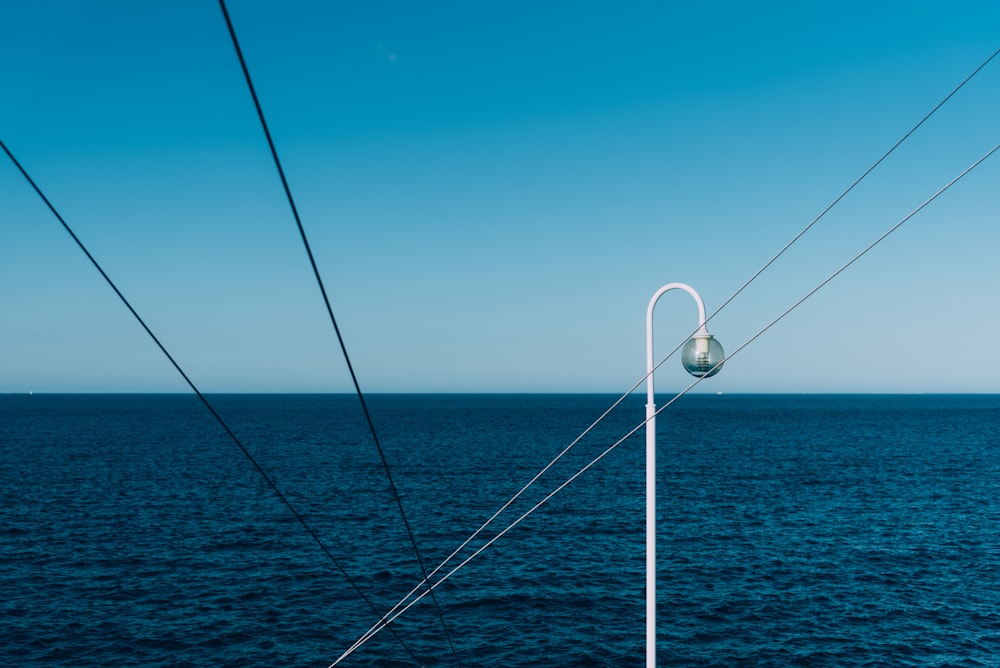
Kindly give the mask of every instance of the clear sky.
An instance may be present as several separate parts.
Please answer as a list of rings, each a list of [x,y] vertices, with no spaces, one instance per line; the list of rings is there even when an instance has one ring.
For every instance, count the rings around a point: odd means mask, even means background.
[[[232,2],[228,5],[362,387],[365,391],[624,391],[641,377],[645,366],[645,309],[652,292],[668,281],[690,282],[712,311],[1000,45],[1000,2],[434,2]],[[0,4],[0,136],[203,391],[351,391],[349,380],[216,2],[154,2],[46,1]],[[973,172],[852,268],[733,359],[701,388],[714,392],[1000,392],[1000,186],[999,154]],[[186,391],[186,387],[6,158],[0,158],[0,391]],[[712,321],[708,328],[732,351],[1000,140],[1000,60],[999,56],[793,249]],[[698,323],[691,298],[677,291],[657,307],[657,351],[665,353]],[[656,378],[661,394],[686,384],[686,376],[672,360]]]

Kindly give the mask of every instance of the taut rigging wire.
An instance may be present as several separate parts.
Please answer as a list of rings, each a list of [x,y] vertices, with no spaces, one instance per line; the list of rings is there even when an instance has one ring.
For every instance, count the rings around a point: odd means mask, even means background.
[[[721,360],[716,366],[720,366],[743,350],[865,255],[975,168],[1000,149],[999,143],[965,169],[858,253]],[[435,581],[431,588],[435,588],[453,575],[560,492],[645,426],[649,419],[658,415],[712,374],[706,374],[695,379],[662,406],[651,416],[645,419],[540,500],[471,554]],[[329,668],[336,666],[418,602],[425,596],[425,591],[410,599],[417,590],[414,589],[386,614],[382,615],[382,620],[362,636],[337,659]],[[458,549],[435,569],[435,574],[462,549]],[[597,421],[601,420],[622,401],[623,397]],[[463,547],[469,543],[470,539],[463,543]],[[577,443],[583,435],[572,442]],[[586,430],[592,430],[596,423]],[[641,379],[633,388],[642,383]],[[567,447],[559,456],[565,454]],[[483,526],[476,533],[482,532]]]
[[[1000,53],[1000,47],[990,55],[907,132],[888,150],[808,224],[799,232],[780,250],[705,319],[706,324],[727,306],[805,234],[858,185],[947,102]]]
[[[403,507],[400,495],[391,473],[387,458],[378,437],[376,429],[350,358],[319,271],[280,160],[234,28],[224,0],[218,1],[270,150],[292,213],[297,226],[325,305],[328,316],[334,330],[371,435],[380,457],[391,490],[421,571],[424,582],[431,597],[456,665],[461,665],[450,633],[431,586],[423,559],[417,545],[414,533]]]
[[[727,306],[768,269],[872,172],[883,162],[1000,53],[998,48],[991,54],[946,95],[894,144],[776,253],[705,319],[706,324]],[[618,398],[610,407],[546,465],[437,566],[427,575],[434,576],[470,543],[474,540],[514,503],[534,484],[612,412],[653,373],[684,345],[685,340],[697,332],[694,330],[666,355],[644,376]],[[424,584],[420,583],[386,614],[391,615]]]
[[[241,441],[158,338],[78,237],[2,140],[0,146],[25,179],[122,302],[206,408],[220,425],[262,478],[322,551],[336,567],[375,614],[379,615],[378,610],[319,537],[317,533],[293,505],[248,449]],[[417,664],[421,663],[414,653],[393,630],[394,636],[406,650]]]

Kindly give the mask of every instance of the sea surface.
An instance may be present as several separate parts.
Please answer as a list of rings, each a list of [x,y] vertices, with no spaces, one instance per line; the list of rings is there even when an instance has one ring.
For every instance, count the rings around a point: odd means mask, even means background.
[[[217,395],[208,398],[330,554],[325,553],[195,396],[182,395],[0,395],[0,664],[7,666],[328,666],[421,579],[421,570],[357,398],[349,395]],[[1000,396],[701,395],[684,397],[658,419],[658,650],[663,666],[1000,666]],[[441,616],[426,598],[343,661],[342,666],[456,666],[525,667],[644,666],[644,445],[642,429],[435,589]],[[616,397],[599,395],[371,395],[367,402],[425,568],[432,569],[608,408]],[[644,398],[631,397],[526,492],[485,536],[493,536],[642,421]]]

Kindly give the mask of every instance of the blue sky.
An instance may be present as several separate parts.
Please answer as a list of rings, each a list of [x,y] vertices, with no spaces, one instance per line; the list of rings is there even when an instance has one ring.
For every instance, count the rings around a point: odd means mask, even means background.
[[[233,0],[228,6],[364,391],[624,391],[643,375],[646,302],[661,284],[679,280],[695,286],[711,312],[1000,45],[1000,5],[994,2],[778,3],[268,3]],[[349,380],[218,8],[215,2],[51,2],[0,5],[0,135],[202,391],[351,391]],[[711,392],[1000,392],[1000,351],[990,343],[1000,326],[996,289],[1000,282],[1000,156],[994,156],[702,385]],[[0,164],[0,391],[186,391],[183,383],[6,158]],[[714,319],[708,328],[732,351],[1000,140],[1000,57],[985,69],[779,262]],[[665,353],[697,324],[692,300],[675,292],[657,306],[657,352]],[[687,383],[673,361],[656,378],[661,394]]]

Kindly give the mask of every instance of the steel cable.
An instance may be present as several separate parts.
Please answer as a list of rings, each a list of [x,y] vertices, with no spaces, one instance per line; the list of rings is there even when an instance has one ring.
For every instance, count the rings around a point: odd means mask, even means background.
[[[39,197],[125,306],[190,388],[227,434],[282,503],[292,514],[307,533],[375,614],[380,615],[376,607],[323,542],[317,533],[293,505],[248,449],[237,436],[154,333],[60,214],[2,140],[0,146]],[[420,663],[411,649],[393,631],[393,634],[415,662]]]
[[[964,170],[853,257],[725,357],[712,369],[717,368],[739,353],[860,259],[975,168],[1000,149],[998,144]],[[693,381],[669,400],[651,416],[645,419],[562,483],[440,578],[432,585],[432,589],[444,582],[578,478],[645,426],[651,418],[657,416],[712,374],[709,372]],[[370,629],[342,654],[329,668],[333,668],[422,599],[426,594],[422,593],[411,599],[416,590],[414,589],[387,613],[382,616],[382,621]],[[460,549],[434,570],[436,574]],[[644,381],[640,380],[633,388],[637,387]],[[607,416],[607,411],[599,420]],[[619,399],[615,407],[623,400]],[[564,455],[568,447],[559,456]],[[573,443],[578,443],[580,436]],[[668,355],[657,366],[667,359]],[[551,462],[545,470],[552,466]]]
[[[710,321],[768,269],[873,171],[883,162],[1000,53],[1000,48],[992,53],[943,98],[869,167],[762,266],[705,319],[705,325]],[[572,442],[558,454],[434,569],[428,575],[433,576],[438,572],[515,502],[553,466],[560,460],[615,409],[653,373],[684,345],[685,340],[696,333],[697,327],[672,350],[657,362],[653,368],[622,395],[599,417]],[[419,585],[403,599],[404,601],[415,592]]]
[[[452,655],[457,666],[461,665],[450,633],[442,612],[431,587],[424,562],[417,545],[414,533],[403,507],[400,495],[392,474],[356,373],[351,362],[344,339],[333,312],[332,307],[287,180],[257,94],[233,25],[224,0],[219,0],[219,4],[256,110],[285,193],[307,254],[316,281],[321,293],[329,319],[333,327],[371,435],[381,460],[390,487],[425,582],[433,602]]]

